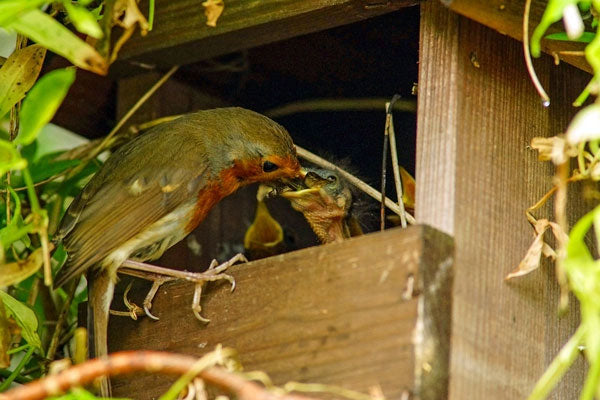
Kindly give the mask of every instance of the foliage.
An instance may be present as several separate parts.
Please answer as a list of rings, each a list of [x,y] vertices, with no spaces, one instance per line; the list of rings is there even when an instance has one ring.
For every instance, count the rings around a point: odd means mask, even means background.
[[[593,78],[573,105],[580,106],[592,95],[596,97],[594,102],[580,110],[570,124],[565,134],[550,138],[535,138],[532,142],[532,147],[538,150],[541,160],[551,160],[557,167],[557,185],[526,213],[536,232],[536,239],[518,268],[506,278],[523,275],[539,267],[541,255],[544,255],[556,261],[558,280],[562,287],[561,305],[565,306],[567,290],[571,291],[579,301],[581,313],[581,322],[579,328],[565,345],[535,386],[529,400],[545,399],[575,360],[582,349],[590,367],[579,399],[588,400],[600,397],[600,288],[600,261],[585,242],[592,227],[596,238],[596,249],[600,249],[600,205],[579,220],[570,231],[567,238],[566,195],[568,183],[579,181],[598,182],[600,178],[600,36],[600,25],[597,20],[600,13],[600,0],[549,0],[541,22],[534,31],[530,42],[531,53],[538,57],[541,51],[541,39],[552,24],[562,19],[567,32],[548,35],[545,39],[579,41],[587,44],[584,54],[593,71]],[[535,218],[532,213],[538,209],[556,192],[556,222]],[[544,233],[550,226],[557,243],[556,250],[544,241]],[[597,28],[596,32],[585,32],[581,12],[593,18],[591,26]],[[572,157],[576,159],[577,168],[569,172]]]
[[[47,50],[66,58],[77,67],[105,75],[118,50],[139,26],[144,35],[148,25],[136,2],[127,0],[58,0],[51,2],[36,0],[1,0],[0,5],[0,27],[19,34],[16,49],[0,67],[0,194],[3,206],[0,211],[0,392],[9,388],[13,382],[24,382],[43,376],[47,371],[49,361],[62,354],[62,347],[74,333],[77,303],[85,299],[86,289],[77,289],[63,329],[43,322],[55,320],[70,295],[63,290],[51,291],[52,270],[58,269],[66,259],[65,251],[60,247],[51,255],[53,246],[50,239],[70,199],[78,193],[83,183],[97,170],[99,163],[94,156],[86,158],[87,152],[75,152],[75,157],[63,151],[50,153],[37,142],[38,135],[52,119],[75,80],[76,72],[74,67],[59,69],[40,75]],[[126,30],[112,49],[110,35],[112,26],[117,24]],[[65,399],[93,399],[92,395],[80,389],[58,398]],[[61,343],[58,355],[47,351],[53,341]],[[27,38],[35,43],[27,46]]]

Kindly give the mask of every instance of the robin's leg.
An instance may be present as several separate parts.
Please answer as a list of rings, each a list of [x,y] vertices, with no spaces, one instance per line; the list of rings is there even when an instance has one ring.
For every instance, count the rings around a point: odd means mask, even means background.
[[[144,312],[152,319],[158,320],[158,318],[151,314],[152,301],[160,286],[165,283],[174,280],[185,280],[196,283],[192,305],[192,310],[197,318],[205,323],[209,321],[200,314],[201,309],[200,300],[203,285],[208,281],[226,280],[231,283],[231,290],[233,291],[235,287],[235,281],[232,276],[224,273],[225,270],[237,262],[247,262],[246,257],[240,253],[221,265],[215,260],[213,260],[207,271],[201,273],[184,271],[170,269],[136,261],[130,260],[125,261],[118,270],[118,272],[148,280],[153,281],[153,285],[146,297],[143,304]]]

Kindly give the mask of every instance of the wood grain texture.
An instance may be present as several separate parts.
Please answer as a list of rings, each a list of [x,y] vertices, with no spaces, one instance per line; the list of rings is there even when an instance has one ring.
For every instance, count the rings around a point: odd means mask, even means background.
[[[445,399],[447,394],[452,268],[452,240],[445,234],[424,226],[404,230],[396,229],[351,239],[343,243],[314,247],[234,267],[229,271],[237,281],[236,292],[230,293],[229,286],[222,283],[211,284],[203,298],[204,314],[212,321],[206,325],[196,320],[191,313],[192,286],[183,282],[161,287],[152,311],[162,319],[157,322],[146,319],[137,322],[124,318],[111,318],[109,336],[110,350],[155,349],[198,355],[211,351],[217,343],[237,349],[245,370],[262,370],[270,374],[276,384],[282,384],[290,380],[334,384],[362,391],[379,384],[388,399],[399,399],[405,390],[421,399]],[[141,376],[135,379],[119,380],[114,383],[115,395],[148,399],[162,393],[172,381],[154,376]],[[411,296],[407,290],[411,278],[415,284]]]
[[[525,209],[536,202],[552,185],[553,170],[549,164],[537,161],[537,154],[527,148],[533,136],[552,136],[565,129],[567,122],[576,110],[569,105],[587,82],[589,75],[567,65],[554,67],[551,58],[546,56],[536,62],[536,68],[552,99],[550,109],[543,108],[530,82],[522,60],[522,48],[520,43],[449,11],[437,2],[427,2],[422,8],[417,163],[417,218],[455,235],[456,257],[453,309],[450,399],[525,399],[536,381],[577,324],[578,312],[574,306],[559,320],[557,316],[557,285],[549,265],[526,277],[506,283],[503,278],[518,264],[533,239],[532,230],[524,216]],[[576,399],[582,384],[583,370],[580,362],[553,394],[554,399]],[[576,203],[569,213],[575,216],[583,210]],[[540,217],[551,216],[549,207],[539,213]],[[448,187],[454,188],[453,195],[448,194]]]
[[[121,66],[132,60],[162,66],[181,65],[288,38],[346,24],[389,12],[418,3],[418,0],[393,0],[389,1],[367,0],[231,0],[225,1],[225,8],[214,29],[207,26],[203,7],[196,0],[171,0],[156,2],[155,28],[144,37],[137,36],[128,41],[119,54]],[[140,3],[140,9],[144,10],[148,8],[147,0]]]
[[[522,22],[525,5],[525,0],[440,0],[454,11],[522,42],[523,36]],[[549,54],[565,50],[582,50],[586,44],[578,43],[570,43],[548,40],[543,40],[542,45],[543,50]],[[540,21],[548,0],[532,0],[530,15],[530,32],[532,32],[536,25]],[[560,55],[560,59],[590,73],[591,68],[583,56]],[[559,23],[550,28],[548,33],[564,31],[563,26]]]

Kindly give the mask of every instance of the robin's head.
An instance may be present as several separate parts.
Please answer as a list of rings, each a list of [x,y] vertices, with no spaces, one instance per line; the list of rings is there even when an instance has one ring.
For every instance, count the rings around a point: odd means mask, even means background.
[[[197,116],[202,118],[205,126],[207,122],[214,126],[214,135],[206,135],[202,139],[207,149],[207,156],[211,161],[210,165],[214,168],[213,172],[227,171],[229,177],[237,179],[240,185],[258,182],[265,182],[292,179],[302,177],[301,168],[296,156],[296,150],[291,138],[286,130],[280,125],[265,116],[252,111],[240,108],[222,108],[213,110],[203,111],[191,115],[190,125],[194,123],[193,118]]]

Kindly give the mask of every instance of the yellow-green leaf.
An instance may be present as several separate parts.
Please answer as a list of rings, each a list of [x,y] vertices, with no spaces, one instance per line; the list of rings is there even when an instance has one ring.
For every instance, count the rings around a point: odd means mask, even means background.
[[[1,265],[0,266],[0,286],[9,286],[20,282],[26,279],[40,269],[43,263],[43,248],[38,248],[31,253],[26,259],[17,262],[13,262]]]
[[[38,7],[46,1],[42,0],[30,0],[26,1],[22,0],[2,0],[0,3],[0,26],[5,26],[11,22],[21,14],[29,10],[34,9]]]
[[[66,58],[78,67],[103,75],[107,73],[108,65],[106,61],[95,49],[85,42],[64,26],[48,15],[37,9],[34,9],[22,14],[8,26],[39,44],[60,55]]]
[[[34,84],[40,72],[46,53],[46,48],[36,44],[15,51],[6,61],[0,69],[0,117],[4,116],[14,105],[24,97],[26,93]]]
[[[74,5],[68,1],[63,3],[64,6],[73,24],[79,32],[86,34],[94,38],[98,39],[103,37],[103,32],[98,23],[96,18],[93,13],[82,7]]]
[[[19,155],[13,144],[9,142],[4,140],[0,140],[0,177],[10,170],[19,170],[25,168],[27,165],[27,161]]]
[[[20,131],[14,142],[18,144],[27,145],[34,141],[42,127],[47,124],[51,120],[67,93],[75,78],[75,70],[72,68],[65,68],[52,71],[44,75],[34,86],[25,99],[21,108],[20,117]]]
[[[7,350],[10,350],[11,338],[11,325],[9,320],[6,315],[5,308],[1,300],[0,301],[0,368],[8,368],[10,365],[10,357]]]
[[[13,317],[22,330],[22,336],[27,342],[29,344],[41,350],[41,342],[37,332],[38,326],[38,321],[34,312],[26,305],[15,299],[7,293],[0,290],[0,298],[4,304],[6,312]]]

